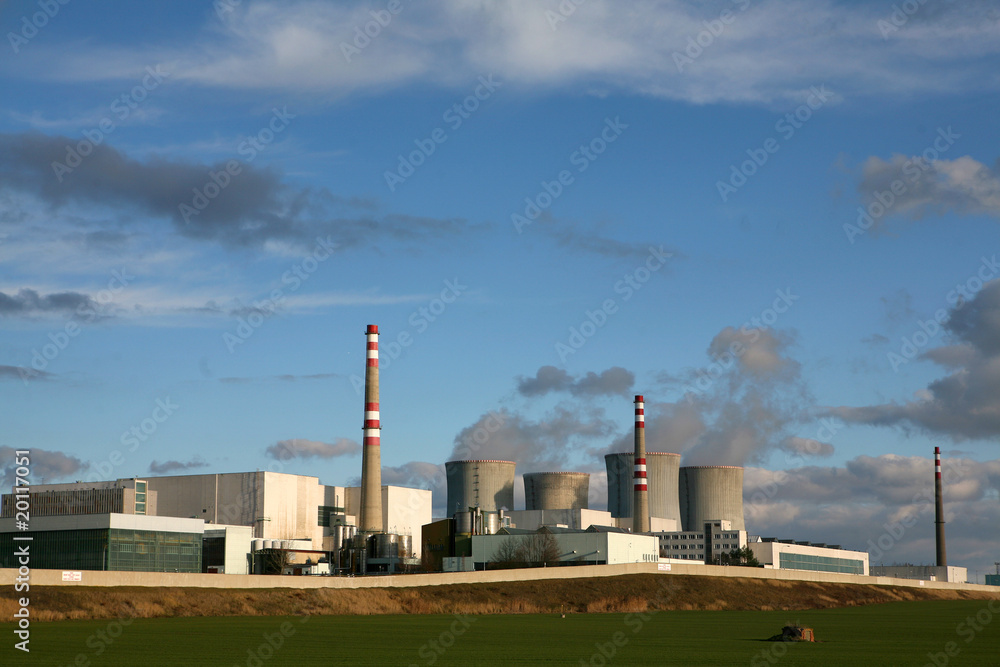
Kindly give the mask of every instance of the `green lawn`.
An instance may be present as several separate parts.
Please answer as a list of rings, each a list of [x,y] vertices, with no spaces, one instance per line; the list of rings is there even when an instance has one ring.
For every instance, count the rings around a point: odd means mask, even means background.
[[[931,601],[800,612],[670,611],[645,616],[634,614],[522,615],[457,618],[449,616],[369,616],[296,618],[292,617],[138,619],[123,627],[107,621],[73,621],[32,624],[30,657],[12,649],[11,624],[2,624],[6,639],[0,653],[0,665],[216,665],[258,667],[277,665],[505,665],[665,665],[821,665],[860,667],[879,665],[934,665],[927,653],[935,654],[938,667],[945,665],[1000,666],[1000,602],[970,601]],[[821,644],[782,644],[760,641],[779,631],[789,621],[814,627]]]

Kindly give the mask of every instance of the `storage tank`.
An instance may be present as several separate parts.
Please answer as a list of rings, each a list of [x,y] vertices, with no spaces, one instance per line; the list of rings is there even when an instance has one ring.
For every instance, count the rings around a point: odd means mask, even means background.
[[[577,472],[536,472],[523,475],[526,510],[589,509],[589,473]]]
[[[274,540],[265,540],[264,543],[264,548],[269,549],[273,549],[277,548]]]
[[[399,558],[409,558],[413,557],[413,544],[411,535],[398,535],[398,542]]]
[[[447,490],[447,500],[446,515],[451,516],[457,512],[465,511],[470,507],[479,507],[484,511],[495,512],[504,507],[509,510],[513,508],[515,463],[510,461],[488,460],[462,460],[446,462]]]
[[[377,558],[399,558],[399,535],[390,533],[381,533],[373,536],[371,543],[373,549],[369,553],[370,557]]]
[[[252,541],[252,551],[261,551],[264,547],[264,540],[260,538],[254,538]]]
[[[344,546],[345,540],[344,541],[345,526],[341,525],[336,525],[332,527],[333,533],[333,548],[335,551],[340,549]]]
[[[703,531],[705,521],[716,520],[731,520],[733,530],[745,530],[743,499],[743,482],[744,468],[735,466],[687,466],[679,468],[679,498],[683,529],[687,531]]]
[[[653,452],[646,451],[646,466],[650,516],[676,520],[678,527],[682,525],[679,497],[679,483],[680,455],[675,453]],[[605,456],[608,487],[608,510],[615,518],[632,518],[632,510],[634,470],[634,452],[611,453]]]
[[[455,513],[454,517],[456,526],[455,530],[457,534],[473,534],[473,517],[471,512],[467,511]]]

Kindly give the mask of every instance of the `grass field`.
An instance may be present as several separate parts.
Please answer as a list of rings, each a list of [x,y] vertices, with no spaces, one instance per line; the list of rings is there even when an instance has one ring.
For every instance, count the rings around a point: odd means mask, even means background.
[[[635,614],[502,615],[462,617],[434,615],[380,616],[243,617],[135,619],[124,626],[108,620],[36,623],[31,626],[31,657],[12,649],[11,624],[2,624],[6,640],[0,652],[0,665],[242,665],[248,667],[303,664],[400,665],[760,665],[814,665],[849,666],[934,664],[928,654],[934,654],[938,667],[946,665],[1000,666],[1000,602],[970,601],[903,602],[861,607],[794,612],[710,611],[667,611]],[[790,621],[814,627],[820,644],[784,644],[763,641]]]

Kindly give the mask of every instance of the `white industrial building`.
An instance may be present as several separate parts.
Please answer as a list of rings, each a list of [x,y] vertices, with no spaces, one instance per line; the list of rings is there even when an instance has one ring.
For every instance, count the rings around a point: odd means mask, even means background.
[[[762,541],[751,541],[748,545],[758,560],[765,568],[833,572],[869,576],[869,557],[867,552],[853,551],[825,545],[817,545],[803,542],[781,541],[766,539]]]
[[[910,565],[876,565],[870,567],[871,576],[881,576],[915,580],[932,581],[944,581],[956,583],[968,583],[967,568],[954,566]]]
[[[657,537],[650,535],[639,535],[627,532],[596,530],[583,531],[554,529],[543,529],[543,533],[550,535],[557,545],[559,561],[565,564],[615,564],[645,562],[659,563],[659,553]],[[533,531],[509,530],[505,529],[495,535],[472,535],[472,561],[476,569],[486,569],[487,565],[495,560],[507,542],[519,543],[539,534]]]
[[[719,520],[706,523],[701,531],[654,532],[659,540],[660,555],[665,558],[703,561],[718,559],[720,555],[746,546],[748,538],[746,531],[732,529],[732,521]]]

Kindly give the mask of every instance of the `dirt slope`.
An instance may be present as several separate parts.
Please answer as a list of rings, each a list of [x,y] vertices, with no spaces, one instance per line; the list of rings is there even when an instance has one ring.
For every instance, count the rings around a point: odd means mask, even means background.
[[[1000,598],[1000,594],[895,587],[690,576],[632,575],[618,577],[380,589],[215,589],[124,587],[33,587],[30,592],[32,617],[37,621],[87,618],[321,614],[408,614],[459,613],[634,612],[655,609],[685,609],[794,610],[864,605],[907,600]],[[10,618],[16,608],[15,593],[9,588],[0,592],[0,618]]]

